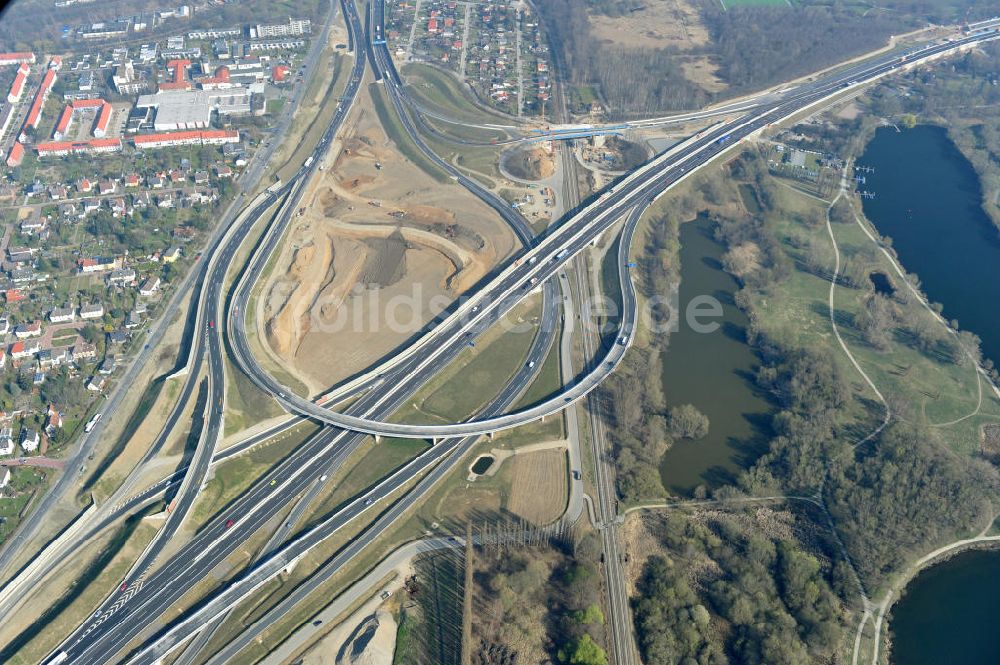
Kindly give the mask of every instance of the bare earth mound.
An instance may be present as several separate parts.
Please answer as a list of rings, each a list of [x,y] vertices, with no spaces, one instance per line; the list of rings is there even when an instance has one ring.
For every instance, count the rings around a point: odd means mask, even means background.
[[[508,173],[518,179],[535,181],[549,178],[555,172],[555,164],[553,158],[546,150],[537,147],[530,149],[517,149],[506,153],[503,157],[503,166]]]
[[[517,247],[513,234],[496,214],[457,184],[437,182],[398,154],[394,143],[386,137],[366,101],[357,105],[341,143],[333,145],[325,170],[319,173],[303,196],[303,211],[288,235],[272,275],[262,286],[257,321],[275,359],[304,382],[313,395],[373,364],[404,343]]]

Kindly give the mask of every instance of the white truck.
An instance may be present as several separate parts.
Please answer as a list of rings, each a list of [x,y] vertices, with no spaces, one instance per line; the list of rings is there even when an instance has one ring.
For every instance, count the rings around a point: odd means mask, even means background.
[[[96,413],[86,424],[84,429],[85,433],[89,433],[93,430],[96,425],[100,420],[102,416],[102,413]]]

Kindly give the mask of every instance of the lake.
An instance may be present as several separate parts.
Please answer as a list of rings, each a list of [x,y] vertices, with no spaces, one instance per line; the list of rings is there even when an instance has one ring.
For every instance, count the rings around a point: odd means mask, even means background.
[[[894,605],[889,626],[893,636],[891,659],[893,665],[995,665],[1000,661],[1000,632],[995,628],[1000,614],[1000,551],[968,551],[923,571],[906,587],[904,596]]]
[[[910,130],[878,129],[857,164],[875,168],[860,189],[875,192],[875,198],[864,201],[864,213],[882,235],[890,236],[903,267],[917,274],[930,301],[942,303],[944,317],[958,320],[962,328],[979,335],[985,356],[1000,362],[1000,314],[995,304],[1000,302],[1000,235],[981,206],[981,190],[977,174],[940,126],[919,126]],[[893,610],[890,626],[893,636],[891,662],[895,665],[983,665],[1000,663],[1000,632],[995,629],[1000,616],[1000,552],[966,552],[922,572],[909,584]]]
[[[664,486],[672,493],[688,495],[699,485],[714,487],[733,481],[741,470],[754,461],[766,448],[772,405],[753,380],[759,360],[745,340],[749,320],[734,302],[733,295],[739,289],[736,280],[722,269],[721,260],[725,248],[713,238],[714,223],[705,216],[681,225],[679,234],[681,273],[679,300],[681,316],[681,327],[672,333],[663,358],[662,381],[668,405],[692,404],[710,419],[709,433],[699,440],[677,440],[663,458],[660,470]],[[703,295],[713,296],[722,304],[723,312],[719,329],[711,333],[697,333],[684,323],[683,314],[692,298]]]
[[[882,235],[891,237],[900,261],[907,271],[918,274],[929,300],[943,304],[945,318],[958,320],[962,328],[973,332],[981,338],[984,355],[1000,364],[1000,310],[995,306],[1000,300],[1000,235],[981,205],[981,190],[976,172],[940,127],[922,125],[899,133],[894,128],[880,128],[867,146],[857,164],[875,168],[874,173],[864,174],[867,182],[859,188],[876,193],[876,198],[864,200],[864,213]]]

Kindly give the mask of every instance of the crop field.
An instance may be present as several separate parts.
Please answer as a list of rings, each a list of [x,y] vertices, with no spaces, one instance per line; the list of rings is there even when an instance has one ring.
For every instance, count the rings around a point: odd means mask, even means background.
[[[552,522],[560,516],[565,505],[568,491],[567,486],[567,470],[566,453],[562,450],[545,450],[536,452],[516,455],[507,462],[511,465],[511,473],[513,480],[507,507],[510,512],[536,525],[544,525]]]

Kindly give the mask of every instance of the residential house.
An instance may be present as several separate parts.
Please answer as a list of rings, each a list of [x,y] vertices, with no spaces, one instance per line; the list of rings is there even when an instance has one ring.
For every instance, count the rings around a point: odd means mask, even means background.
[[[9,351],[10,357],[14,360],[19,360],[31,357],[40,351],[40,340],[29,340],[27,341],[18,341],[12,344]]]
[[[46,414],[46,423],[44,428],[46,433],[50,438],[54,435],[56,430],[62,428],[64,423],[62,414],[55,409],[54,405],[49,404]]]
[[[107,378],[103,376],[99,375],[94,375],[89,381],[87,385],[87,389],[94,392],[98,392],[102,391],[107,382]]]
[[[81,319],[89,320],[103,317],[104,313],[103,303],[98,302],[96,303],[86,303],[81,305],[79,314]]]
[[[171,233],[172,237],[179,242],[189,242],[195,238],[197,233],[193,227],[182,225],[174,228]]]
[[[0,471],[0,489],[4,488],[9,484],[11,476],[11,470],[7,467],[3,467]]]
[[[82,361],[89,360],[96,358],[96,346],[89,344],[79,344],[72,347],[70,355],[70,361],[78,363]]]
[[[36,215],[22,221],[19,226],[21,233],[27,235],[34,235],[39,233],[45,229],[47,224],[45,219],[38,215]]]
[[[96,256],[91,258],[82,258],[78,260],[78,268],[81,274],[96,273],[116,270],[121,268],[122,262],[121,258]]]
[[[143,321],[142,315],[134,311],[130,311],[127,315],[123,324],[125,328],[130,330],[138,327],[142,325]]]
[[[14,329],[14,333],[17,338],[21,340],[40,336],[42,333],[41,321],[34,321],[36,322],[24,323],[19,325]]]
[[[35,250],[28,248],[8,247],[7,251],[9,262],[16,264],[23,264],[33,262],[33,255]]]
[[[25,453],[30,453],[37,450],[40,442],[40,438],[38,430],[26,427],[21,429],[20,444]]]
[[[98,184],[98,193],[101,195],[108,195],[116,192],[117,188],[117,184],[113,181],[108,180],[102,181]]]
[[[56,307],[49,313],[49,318],[52,323],[60,323],[71,322],[75,320],[76,316],[75,308],[71,307]]]
[[[181,248],[178,246],[172,246],[163,253],[162,258],[162,263],[172,263],[179,259],[181,255]]]
[[[139,294],[142,296],[152,296],[157,292],[160,286],[160,277],[154,276],[147,279],[139,288]]]
[[[130,268],[124,268],[111,271],[107,279],[109,285],[115,285],[128,286],[134,284],[136,280],[136,273],[134,269]]]
[[[123,197],[116,197],[108,199],[108,204],[113,216],[118,217],[125,215],[127,211],[127,207]]]
[[[13,454],[15,445],[13,439],[13,431],[11,427],[0,428],[0,455],[6,456]]]

